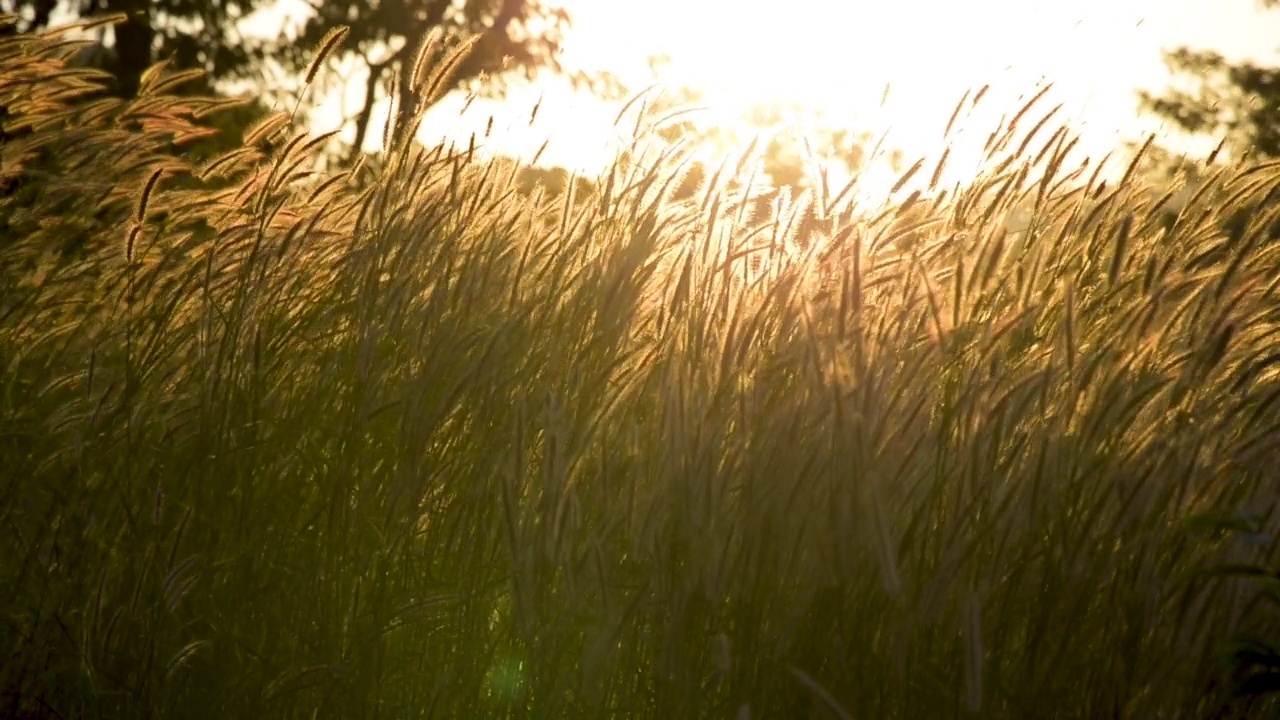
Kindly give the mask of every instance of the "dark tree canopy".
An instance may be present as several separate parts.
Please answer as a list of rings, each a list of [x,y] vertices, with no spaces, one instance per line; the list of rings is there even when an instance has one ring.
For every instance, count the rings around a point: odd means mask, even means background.
[[[1224,139],[1226,148],[1234,154],[1268,158],[1280,157],[1280,68],[1261,66],[1251,62],[1232,63],[1218,53],[1182,47],[1165,53],[1165,61],[1175,76],[1189,81],[1182,86],[1166,90],[1163,94],[1139,93],[1143,109],[1170,120],[1188,133],[1216,135]],[[1260,0],[1262,7],[1280,7],[1280,0]]]
[[[439,36],[442,51],[473,39],[476,43],[452,74],[448,90],[462,85],[480,92],[502,93],[513,77],[530,78],[541,69],[564,72],[559,53],[572,18],[563,10],[541,0],[311,0],[314,15],[306,20],[300,39],[276,50],[295,69],[305,68],[313,61],[316,47],[333,28],[346,25],[350,30],[339,53],[358,57],[370,71],[364,90],[364,103],[356,119],[355,153],[363,146],[375,102],[387,96],[392,75],[397,76],[395,92],[399,100],[397,132],[403,131],[421,102],[432,103],[440,97],[418,98],[408,84],[419,49],[434,30]],[[569,75],[576,83],[602,90],[617,89],[608,75],[589,76],[581,73]]]
[[[112,91],[125,98],[136,94],[142,73],[155,62],[168,59],[176,68],[203,68],[208,81],[189,84],[184,90],[205,94],[213,92],[215,83],[225,80],[262,80],[273,62],[301,75],[315,59],[317,47],[328,31],[346,25],[348,36],[334,54],[360,58],[371,69],[362,110],[356,118],[357,136],[354,151],[358,152],[366,136],[374,104],[389,93],[393,76],[399,78],[394,90],[401,101],[397,128],[405,127],[420,102],[432,103],[449,90],[460,86],[499,95],[514,77],[530,78],[541,68],[563,73],[559,52],[571,20],[563,10],[543,0],[306,0],[312,11],[303,23],[300,37],[263,41],[245,37],[238,29],[239,21],[260,7],[271,6],[275,0],[0,0],[0,13],[12,13],[23,19],[10,33],[44,30],[58,17],[80,19],[118,13],[127,18],[102,34],[100,46],[87,62],[112,73],[117,79]],[[441,54],[471,39],[476,44],[448,79],[448,86],[431,98],[418,98],[410,92],[409,77],[419,48],[434,28],[439,36]],[[616,94],[619,84],[605,73],[569,75],[576,84]]]
[[[56,12],[78,19],[117,13],[123,14],[126,19],[108,31],[112,37],[109,69],[117,78],[116,92],[125,98],[136,94],[141,75],[154,61],[169,60],[177,67],[205,69],[211,81],[230,78],[251,77],[261,58],[261,53],[235,30],[238,20],[270,0],[0,0],[0,12],[14,13],[24,20],[14,29],[17,33],[47,29]],[[193,91],[208,92],[208,84]]]

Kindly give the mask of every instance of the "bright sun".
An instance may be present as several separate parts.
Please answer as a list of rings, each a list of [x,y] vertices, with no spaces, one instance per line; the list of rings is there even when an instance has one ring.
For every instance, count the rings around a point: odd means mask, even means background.
[[[790,0],[783,4],[717,0],[651,0],[638,6],[609,0],[556,0],[575,20],[561,60],[569,69],[609,70],[635,91],[654,81],[649,58],[667,55],[659,78],[665,85],[693,89],[718,121],[731,125],[752,109],[771,104],[800,105],[857,134],[885,138],[885,145],[901,151],[908,165],[919,157],[929,169],[947,146],[950,151],[944,185],[971,180],[987,134],[1047,80],[1053,85],[1032,116],[1061,105],[1050,129],[1065,123],[1082,133],[1081,152],[1096,157],[1116,147],[1118,138],[1135,139],[1135,86],[1158,86],[1166,77],[1159,48],[1177,43],[1179,28],[1170,28],[1171,4],[1194,4],[1196,0],[973,0]],[[501,138],[501,153],[529,156],[548,140],[542,160],[593,173],[611,160],[619,137],[611,124],[618,107],[573,94],[562,81],[546,80],[501,102],[466,103],[460,96],[447,99],[428,116],[422,138],[451,137],[465,143],[469,133],[483,134],[493,116],[494,139]],[[967,132],[944,138],[943,129],[961,96],[990,85],[982,103],[967,115]],[[896,177],[880,167],[878,179],[864,178],[868,192],[887,189]],[[343,114],[352,117],[361,97],[351,97]],[[537,123],[530,125],[530,107],[541,104]]]
[[[972,179],[984,140],[1002,118],[1046,81],[1054,84],[1033,115],[1063,104],[1054,120],[1078,126],[1100,110],[1123,113],[1134,105],[1133,76],[1159,66],[1159,55],[1143,37],[1142,20],[1158,6],[1160,0],[1082,0],[1072,3],[1037,0],[791,0],[787,3],[744,3],[739,0],[652,0],[641,10],[601,0],[563,0],[579,28],[565,57],[583,65],[621,66],[657,52],[670,57],[661,74],[663,83],[694,89],[720,122],[731,123],[752,108],[771,103],[806,106],[861,133],[886,137],[886,145],[902,150],[909,164],[916,158],[935,160],[950,146],[946,184]],[[975,91],[990,84],[985,100],[967,116],[968,133],[942,134],[952,111],[966,91]],[[882,171],[879,182],[887,187],[894,177]]]

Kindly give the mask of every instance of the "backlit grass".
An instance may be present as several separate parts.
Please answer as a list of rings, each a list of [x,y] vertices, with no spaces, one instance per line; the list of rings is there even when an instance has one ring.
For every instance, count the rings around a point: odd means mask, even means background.
[[[686,168],[679,151],[651,160],[620,159],[589,195],[520,193],[519,168],[458,148],[396,148],[377,169],[309,176],[315,143],[301,135],[193,168],[169,145],[212,107],[155,93],[129,104],[76,104],[95,79],[61,68],[53,38],[0,38],[0,104],[8,108],[0,197],[0,648],[3,715],[34,718],[257,717],[1174,718],[1277,711],[1274,702],[1233,700],[1229,641],[1241,633],[1266,644],[1280,629],[1252,583],[1207,574],[1224,563],[1272,568],[1280,420],[1280,249],[1268,239],[1280,167],[1225,167],[1173,216],[1135,175],[1109,186],[1061,162],[1071,137],[1050,128],[971,187],[872,212],[850,206],[836,187],[753,227],[741,196],[749,166],[731,159],[690,196],[672,199]],[[1221,221],[1247,205],[1255,215],[1228,232]],[[1011,233],[1003,219],[1017,208],[1027,227]],[[822,219],[799,233],[805,211]]]

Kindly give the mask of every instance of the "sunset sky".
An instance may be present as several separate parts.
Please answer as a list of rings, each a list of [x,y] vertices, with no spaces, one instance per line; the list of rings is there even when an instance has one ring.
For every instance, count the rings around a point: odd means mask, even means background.
[[[1280,65],[1280,11],[1262,11],[1256,0],[1076,0],[1068,3],[1013,0],[854,2],[847,0],[790,0],[786,3],[745,3],[740,0],[649,0],[643,4],[606,0],[562,0],[575,22],[563,59],[571,67],[610,70],[636,91],[654,82],[647,58],[660,53],[671,57],[660,78],[664,82],[697,88],[725,120],[752,104],[776,100],[805,103],[861,129],[884,133],[909,154],[936,155],[943,126],[964,90],[990,83],[992,88],[983,104],[990,114],[972,121],[987,130],[1043,77],[1056,85],[1041,107],[1065,103],[1061,118],[1075,123],[1086,152],[1097,155],[1160,126],[1154,119],[1138,120],[1135,88],[1158,89],[1169,82],[1160,49],[1184,45],[1218,50],[1231,59],[1251,58]],[[528,154],[549,138],[545,161],[593,172],[606,162],[619,133],[611,127],[618,106],[573,93],[563,81],[548,78],[502,102],[478,101],[461,117],[462,98],[448,98],[434,109],[424,126],[422,139],[465,138],[471,131],[482,131],[492,115],[505,153]],[[341,116],[336,96],[314,118],[329,130]],[[257,26],[276,29],[292,11],[288,5],[263,15]],[[530,110],[540,97],[544,99],[536,125],[528,125]],[[347,114],[352,116],[360,101],[358,93],[347,98]],[[879,107],[886,83],[892,86],[887,105]]]

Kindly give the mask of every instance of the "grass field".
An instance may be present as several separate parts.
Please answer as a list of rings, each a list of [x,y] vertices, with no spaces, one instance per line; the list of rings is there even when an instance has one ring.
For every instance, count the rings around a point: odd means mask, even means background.
[[[648,161],[621,158],[588,196],[517,193],[517,168],[451,148],[395,149],[379,169],[308,177],[311,138],[283,134],[270,153],[250,147],[194,169],[170,148],[214,108],[199,99],[165,97],[165,75],[152,76],[138,102],[77,104],[94,78],[61,68],[53,39],[0,38],[0,99],[7,134],[0,155],[0,567],[0,715],[24,718],[1166,718],[1275,716],[1279,636],[1274,504],[1280,492],[1280,249],[1269,233],[1280,212],[1280,165],[1224,166],[1176,213],[1135,173],[1109,186],[1060,162],[1071,136],[1050,126],[971,187],[867,214],[829,190],[753,229],[738,210],[747,180],[734,158],[685,199],[671,197],[687,168],[679,152]],[[825,218],[819,232],[789,232],[804,213]],[[1016,207],[1030,220],[1015,234],[1001,220]]]

